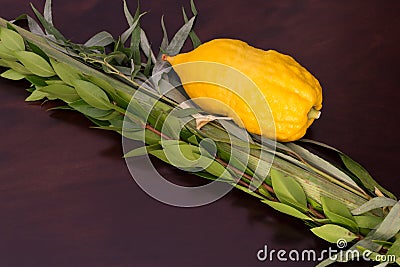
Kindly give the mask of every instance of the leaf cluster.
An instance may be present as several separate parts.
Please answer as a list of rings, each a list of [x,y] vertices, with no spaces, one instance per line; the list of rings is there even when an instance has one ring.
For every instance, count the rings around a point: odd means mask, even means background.
[[[400,222],[400,205],[392,194],[377,183],[362,166],[340,151],[319,142],[308,140],[300,141],[335,150],[343,162],[343,167],[334,165],[303,147],[300,143],[280,143],[250,134],[230,121],[208,123],[201,129],[197,129],[194,115],[205,113],[194,106],[184,110],[178,106],[186,97],[179,88],[179,78],[172,72],[166,72],[168,66],[161,59],[162,53],[177,54],[188,38],[196,48],[201,42],[193,30],[197,11],[192,0],[191,5],[193,17],[189,19],[183,8],[184,24],[169,41],[163,17],[160,22],[164,34],[159,53],[155,55],[145,33],[140,24],[140,19],[144,14],[138,9],[132,15],[124,1],[124,12],[129,28],[116,40],[108,32],[100,32],[83,44],[75,44],[65,38],[54,26],[52,20],[51,1],[47,0],[43,15],[32,6],[39,23],[27,16],[30,32],[0,19],[0,66],[8,69],[0,75],[8,79],[17,80],[26,79],[32,86],[27,90],[30,94],[26,101],[50,100],[59,99],[66,105],[58,108],[75,110],[83,114],[100,129],[114,131],[130,139],[144,141],[145,146],[127,152],[124,157],[152,155],[170,164],[207,179],[229,183],[241,190],[256,197],[277,211],[299,218],[309,225],[313,233],[329,242],[335,242],[341,238],[349,242],[356,242],[351,249],[368,249],[377,253],[392,253],[400,258],[399,240]],[[320,265],[325,266],[332,262],[326,261]]]

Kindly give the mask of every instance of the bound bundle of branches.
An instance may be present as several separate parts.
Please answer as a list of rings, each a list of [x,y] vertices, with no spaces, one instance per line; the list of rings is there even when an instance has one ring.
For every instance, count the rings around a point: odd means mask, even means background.
[[[229,184],[252,195],[274,209],[297,218],[309,225],[313,233],[326,241],[334,243],[341,239],[354,243],[350,250],[369,251],[368,257],[376,260],[380,254],[397,256],[395,263],[400,264],[400,205],[393,194],[380,186],[362,166],[340,151],[319,142],[303,139],[296,142],[281,143],[255,134],[249,134],[230,120],[220,120],[213,114],[209,114],[195,105],[181,105],[188,99],[182,88],[177,75],[163,59],[163,55],[175,55],[179,53],[186,40],[190,38],[194,48],[202,44],[192,28],[198,12],[191,1],[193,16],[189,19],[183,9],[185,23],[169,41],[163,21],[162,26],[164,35],[159,53],[154,55],[145,33],[140,24],[141,14],[138,7],[135,14],[131,14],[125,2],[124,9],[129,28],[116,39],[107,32],[99,32],[84,44],[75,44],[62,35],[52,24],[51,1],[47,1],[43,15],[32,6],[39,23],[26,14],[11,22],[0,18],[0,66],[6,69],[0,76],[14,80],[25,79],[31,83],[26,101],[61,100],[66,104],[56,108],[75,110],[83,114],[100,129],[115,131],[128,140],[143,141],[146,146],[126,151],[125,158],[148,154],[204,178]],[[342,166],[335,165],[307,150],[305,144],[335,151],[343,162]],[[26,19],[30,30],[25,30],[14,23]],[[326,266],[335,261],[328,258],[318,266]],[[395,262],[383,262],[378,266],[384,266]]]

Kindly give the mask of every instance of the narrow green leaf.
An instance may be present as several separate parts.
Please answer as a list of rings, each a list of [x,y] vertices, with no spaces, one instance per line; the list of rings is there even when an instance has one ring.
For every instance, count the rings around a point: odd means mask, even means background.
[[[153,150],[155,151],[150,151],[149,154],[154,156],[163,161],[167,163],[169,163],[169,161],[165,154],[163,150]]]
[[[356,188],[361,192],[363,192],[361,188],[356,184],[354,180],[345,173],[332,164],[325,160],[312,153],[306,149],[300,146],[293,143],[287,143],[286,146],[287,146],[298,154],[307,162],[311,165],[321,170],[323,170],[332,175],[338,179],[350,185],[355,188]]]
[[[89,75],[85,75],[85,78],[91,82],[98,86],[102,89],[108,94],[109,94],[113,101],[114,101],[118,104],[117,105],[124,109],[127,109],[129,103],[131,98],[131,96],[124,92],[115,90],[115,88],[106,81],[100,78],[93,76]]]
[[[345,227],[349,227],[352,231],[357,232],[358,232],[358,226],[355,221],[350,211],[345,204],[335,199],[330,198],[323,196],[321,196],[321,201],[324,213],[328,219],[329,219],[334,223],[338,224]]]
[[[145,109],[143,105],[141,105],[137,99],[131,98],[127,111],[139,117],[141,120],[146,121],[147,121],[150,111]]]
[[[93,124],[98,126],[101,127],[106,127],[111,124],[110,123],[109,121],[104,121],[98,120],[88,116],[86,116]],[[121,132],[115,131],[119,133]]]
[[[224,166],[214,160],[212,160],[206,157],[201,157],[199,160],[200,166],[208,166],[206,167],[205,168],[205,172],[206,171],[214,176],[218,178],[221,178],[226,180],[229,181],[233,179],[232,175],[230,174]]]
[[[132,31],[130,50],[131,68],[130,73],[133,80],[137,75],[141,69],[141,56],[140,47],[141,37],[140,39],[141,30],[140,26],[138,26]]]
[[[25,78],[25,75],[15,71],[16,70],[10,69],[6,71],[1,74],[0,76],[7,79],[14,80],[20,80]]]
[[[104,90],[108,93],[112,95],[114,95],[118,93],[112,85],[111,85],[106,81],[98,77],[90,75],[85,75],[84,77],[91,82],[100,87],[100,88]]]
[[[191,19],[180,28],[171,41],[166,50],[166,53],[173,56],[179,53],[185,42],[193,26],[194,21],[196,17],[192,17]]]
[[[145,146],[141,147],[134,149],[130,151],[125,154],[124,153],[124,158],[135,157],[146,155],[148,154],[147,147],[148,146]]]
[[[170,158],[173,159],[174,166],[185,167],[191,167],[195,165],[193,161],[197,160],[200,157],[198,152],[199,148],[195,146],[186,143],[182,141],[176,140],[163,140],[162,139],[161,144],[164,150],[168,157],[172,157]]]
[[[53,59],[50,59],[50,62],[55,72],[59,78],[69,85],[73,85],[74,80],[79,80],[81,77],[80,73],[76,69],[65,63],[59,62]]]
[[[189,34],[189,36],[192,42],[193,46],[193,48],[196,48],[201,45],[201,41],[200,40],[194,31],[193,28],[192,28]],[[185,23],[189,22],[188,21],[188,20],[184,7],[182,7],[182,10]]]
[[[345,165],[354,175],[360,179],[363,184],[370,192],[374,192],[375,191],[375,187],[377,188],[392,199],[396,199],[394,195],[390,192],[377,183],[368,172],[365,168],[345,154],[341,153],[340,156],[342,160]]]
[[[29,31],[35,34],[40,36],[44,36],[45,34],[41,27],[40,26],[33,18],[28,15],[27,14],[27,18]]]
[[[336,152],[340,153],[342,152],[333,147],[318,141],[313,140],[309,139],[301,139],[297,141],[301,142],[308,143],[316,145],[322,147],[332,150]]]
[[[297,209],[283,203],[266,200],[261,201],[274,209],[278,211],[297,218],[303,220],[312,220],[312,218],[303,213]]]
[[[307,201],[306,196],[303,189],[299,183],[295,179],[290,176],[275,169],[271,169],[270,172],[272,183],[273,188],[275,193],[277,197],[282,203],[287,204],[295,208],[305,212],[308,210],[307,205]]]
[[[229,120],[219,120],[219,122],[230,136],[229,139],[233,138],[232,137],[231,135],[232,135],[238,138],[242,141],[244,141],[249,147],[252,142],[251,138],[246,130],[240,127],[236,124]]]
[[[24,51],[18,51],[13,53],[15,54],[15,55],[22,64],[34,74],[43,77],[50,77],[55,75],[54,71],[47,61],[40,56],[32,52]]]
[[[46,82],[47,79],[39,76],[33,75],[27,75],[25,78],[34,85],[37,86],[41,87],[49,85]]]
[[[126,76],[130,76],[131,75],[131,71],[132,69],[130,67],[116,66],[115,67],[118,71]],[[122,62],[117,64],[122,65],[123,65],[126,60],[127,63],[128,59],[126,53],[124,57]]]
[[[16,24],[15,23],[26,19],[27,15],[26,14],[22,14],[20,15],[13,20],[8,21],[10,22],[8,26],[7,24],[7,28],[11,29],[15,29],[14,25],[12,24]]]
[[[397,262],[400,266],[400,237],[396,239],[396,240],[389,249],[386,254],[387,255],[395,255],[396,257],[396,264]]]
[[[1,40],[0,43],[0,59],[4,61],[17,61],[17,58],[13,55],[12,51],[5,47]],[[2,67],[5,63],[6,62],[2,62]]]
[[[149,76],[151,72],[152,62],[151,57],[149,57],[146,64],[144,71],[145,72],[143,72],[146,77],[150,77]],[[149,53],[150,55],[150,50]]]
[[[93,83],[82,80],[74,80],[73,84],[79,96],[87,103],[95,108],[103,110],[108,110],[112,109],[112,105],[109,100],[107,95],[101,88],[94,84]]]
[[[378,208],[389,207],[395,206],[394,205],[398,202],[394,200],[389,198],[383,197],[375,197],[367,202],[361,206],[351,211],[352,214],[355,215],[359,215]]]
[[[121,128],[113,126],[100,126],[96,127],[93,127],[93,128],[102,130],[111,131],[118,132],[119,134],[122,130]],[[103,122],[105,121],[100,121]]]
[[[46,80],[46,85],[67,85],[64,81],[57,79],[50,79]]]
[[[190,136],[188,139],[187,137],[187,141],[194,145],[198,146],[199,144],[199,143],[195,135]]]
[[[153,52],[152,51],[150,44],[146,35],[146,34],[143,29],[141,29],[140,36],[141,41],[140,43],[142,50],[146,56],[147,58],[151,57],[153,63],[157,62]]]
[[[141,68],[141,54],[140,50],[141,36],[141,32],[140,21],[133,31],[131,36],[130,53],[130,59],[134,58],[133,59],[133,61],[131,71],[131,76],[133,80],[139,72]],[[137,4],[137,8],[135,14],[133,18],[133,21],[139,20],[141,15],[140,10],[140,3],[138,0]]]
[[[312,228],[311,230],[314,234],[323,239],[331,243],[336,243],[338,240],[343,239],[349,242],[353,241],[353,240],[357,239],[357,235],[353,233],[345,228],[332,224],[328,224],[318,227]]]
[[[122,33],[120,39],[121,37],[121,43],[124,44],[132,34],[132,33],[137,26],[138,26],[140,17],[141,17],[146,13],[142,13],[137,20],[136,19],[132,25],[130,25],[130,26],[126,31]]]
[[[381,240],[386,241],[395,236],[400,230],[400,201],[395,204],[389,213],[384,219],[380,225],[375,229],[377,230],[371,231],[371,233],[370,238],[376,240]]]
[[[125,17],[128,23],[128,25],[132,25],[134,21],[134,19],[127,5],[126,0],[123,0],[124,11]]]
[[[198,172],[192,173],[195,175],[208,180],[214,181],[218,178],[214,176],[207,172],[204,172],[200,171]]]
[[[245,173],[256,179],[261,178],[261,177],[254,173],[250,167],[248,163],[249,162],[249,158],[248,154],[239,152],[239,150],[235,148],[231,148],[230,152],[225,151],[220,148],[218,152],[220,157],[230,165],[234,167],[243,173]],[[260,187],[259,190],[263,190]],[[204,143],[203,141],[202,144]]]
[[[375,187],[377,188],[384,193],[389,197],[395,200],[396,200],[396,197],[390,192],[378,184],[371,176],[363,167],[348,156],[342,152],[333,147],[328,145],[321,142],[316,141],[307,139],[301,139],[299,141],[313,144],[322,147],[329,149],[336,152],[341,156],[342,160],[346,166],[356,177],[360,179],[360,181],[369,191],[373,193],[375,191]],[[349,166],[348,167],[344,161],[346,161]],[[351,167],[353,171],[350,169]]]
[[[195,108],[184,108],[186,109],[181,109],[173,110],[173,112],[171,114],[179,118],[183,118],[186,117],[199,113],[200,110]]]
[[[164,14],[161,18],[161,25],[163,33],[163,38],[160,47],[160,53],[161,55],[163,50],[164,52],[167,48],[169,44],[168,34],[165,26],[164,19]],[[160,54],[159,56],[161,56]]]
[[[27,42],[29,46],[33,53],[37,54],[43,58],[47,61],[49,61],[49,58],[46,53],[42,52],[44,51],[38,47],[38,46],[31,42],[27,41]]]
[[[367,215],[364,215],[360,216],[354,216],[354,219],[358,226],[358,227],[362,228],[373,229],[380,223],[382,222],[383,218],[381,217]]]
[[[195,5],[194,0],[192,0],[190,1],[191,9],[191,10],[194,16],[197,16],[198,13]]]
[[[115,111],[111,110],[104,110],[98,109],[85,102],[84,100],[79,100],[68,104],[70,105],[69,106],[81,113],[87,116],[95,119],[99,119],[111,114],[112,113]]]
[[[109,121],[114,119],[118,117],[122,117],[123,119],[123,117],[120,112],[114,110],[114,111],[107,115],[101,117],[95,118],[99,120]]]
[[[24,100],[28,102],[41,100],[47,97],[48,96],[47,93],[39,91],[40,90],[36,90],[32,92],[30,96]]]
[[[46,84],[49,85],[57,84],[68,85],[68,84],[63,81],[59,79],[57,79],[58,77],[56,79],[52,79],[46,80]]]
[[[319,202],[318,202],[314,199],[310,197],[308,198],[307,199],[309,203],[310,203],[313,208],[320,212],[323,212],[323,209]]]
[[[12,30],[5,28],[0,28],[0,38],[2,43],[5,47],[11,51],[24,51],[25,49],[25,44],[23,39],[21,35],[18,33]]]
[[[145,155],[149,154],[150,151],[159,150],[163,149],[162,148],[159,144],[155,144],[153,145],[145,146],[134,149],[128,152],[124,155],[124,158],[132,157],[136,157]]]
[[[171,84],[165,79],[160,79],[158,82],[158,86],[156,87],[160,95],[165,95],[169,92],[173,90],[175,90],[174,86]],[[154,82],[156,82],[155,80]]]
[[[262,200],[266,200],[265,197],[255,192],[250,190],[246,187],[242,186],[238,184],[236,184],[235,187],[240,190],[259,199]]]
[[[4,67],[8,68],[9,67],[7,63],[7,60],[2,59],[0,55],[0,67]]]
[[[103,47],[107,46],[111,44],[115,41],[112,35],[109,33],[105,31],[101,31],[92,37],[87,41],[86,41],[84,45],[87,47],[98,46]]]
[[[67,106],[58,106],[51,108],[47,109],[47,111],[62,110],[73,110],[71,107]]]
[[[104,59],[104,61],[109,62],[109,63],[113,61],[117,62],[117,64],[120,65],[125,61],[128,59],[126,54],[122,52],[118,51],[115,51],[107,55]],[[118,66],[117,68],[121,68],[122,67]],[[128,72],[129,74],[129,71]]]
[[[140,1],[138,0],[137,2],[137,6],[133,19],[133,21],[137,20],[140,16]]]
[[[152,71],[152,75],[151,80],[154,85],[159,85],[161,79],[162,80],[167,80],[164,75],[165,73],[170,67],[169,63],[165,61],[158,59],[160,60],[157,60],[154,66]],[[187,98],[181,97],[179,96],[176,98],[173,96],[169,98],[172,98],[175,102],[180,103],[187,100]],[[174,91],[175,92],[177,90],[171,90],[170,92]]]
[[[163,140],[161,143],[164,149],[165,156],[169,159],[168,160],[173,166],[178,167],[191,172],[196,172],[202,170],[206,171],[214,176],[219,177],[228,181],[232,181],[232,175],[228,172],[224,166],[210,158],[203,156],[199,153],[199,148],[195,146],[176,140]]]
[[[66,41],[65,37],[50,23],[42,16],[40,12],[36,9],[32,3],[31,2],[31,7],[35,14],[38,19],[45,29],[47,33],[54,36],[57,40]]]
[[[135,131],[123,131],[122,134],[125,137],[134,140],[140,141],[142,142],[144,137],[144,139],[145,143],[149,145],[155,144],[160,142],[160,137],[156,134],[152,132],[147,129],[145,130],[142,128],[141,130]],[[152,154],[152,152],[158,152],[156,151],[150,151],[150,154]]]
[[[19,73],[27,75],[31,74],[33,73],[24,66],[18,62],[8,61],[6,61],[6,63],[8,66],[10,68],[14,70]]]
[[[171,115],[170,114],[164,122],[163,121],[162,133],[174,139],[179,139],[180,135],[181,127],[182,126],[181,121],[177,118]]]
[[[52,84],[54,85],[50,85],[43,87],[42,86],[39,90],[55,97],[62,100],[67,103],[70,103],[79,100],[80,98],[75,89],[74,88],[67,85],[59,84]]]
[[[43,12],[44,18],[49,24],[53,25],[52,12],[52,0],[46,0],[44,8],[44,14]]]

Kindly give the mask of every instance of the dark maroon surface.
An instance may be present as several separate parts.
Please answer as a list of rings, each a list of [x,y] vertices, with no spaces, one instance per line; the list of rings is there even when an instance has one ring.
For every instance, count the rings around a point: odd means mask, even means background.
[[[78,266],[93,267],[162,266],[280,266],[314,266],[309,262],[257,262],[256,253],[265,243],[272,249],[326,249],[328,244],[315,238],[301,222],[278,213],[243,193],[234,191],[215,203],[199,208],[177,208],[162,204],[143,193],[131,178],[123,159],[119,135],[89,128],[90,123],[79,114],[67,111],[46,112],[46,106],[24,103],[26,83],[0,79],[0,267]],[[308,137],[325,142],[346,152],[368,168],[375,178],[399,197],[400,193],[398,169],[400,81],[399,69],[400,55],[399,49],[400,35],[400,1],[276,1],[202,0],[197,3],[200,15],[196,25],[198,34],[203,41],[218,37],[238,38],[264,49],[272,48],[292,55],[318,77],[324,89],[324,105],[321,118],[311,127]],[[75,42],[83,42],[96,32],[106,29],[117,36],[127,28],[123,14],[121,1],[91,0],[54,1],[54,20],[59,29]],[[151,12],[144,16],[142,24],[155,48],[159,45],[161,37],[159,19],[163,13],[170,35],[182,24],[180,5],[188,6],[188,1],[153,1],[142,1],[142,10]],[[1,0],[0,16],[10,19],[26,12],[30,13],[29,1],[13,0]],[[177,181],[201,179],[178,171],[157,161],[158,170]],[[42,8],[44,1],[33,0],[36,6]],[[132,11],[136,6],[136,1],[129,1]]]

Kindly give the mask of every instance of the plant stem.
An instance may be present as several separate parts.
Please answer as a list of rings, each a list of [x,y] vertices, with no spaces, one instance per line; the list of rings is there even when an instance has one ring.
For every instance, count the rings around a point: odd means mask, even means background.
[[[316,218],[321,219],[326,219],[325,215],[324,215],[320,213],[311,206],[311,204],[308,204],[308,206],[310,213],[314,215]]]
[[[162,133],[156,129],[151,126],[151,125],[147,123],[145,126],[145,128],[158,135],[162,138],[166,139],[167,140],[172,140],[174,139]]]

